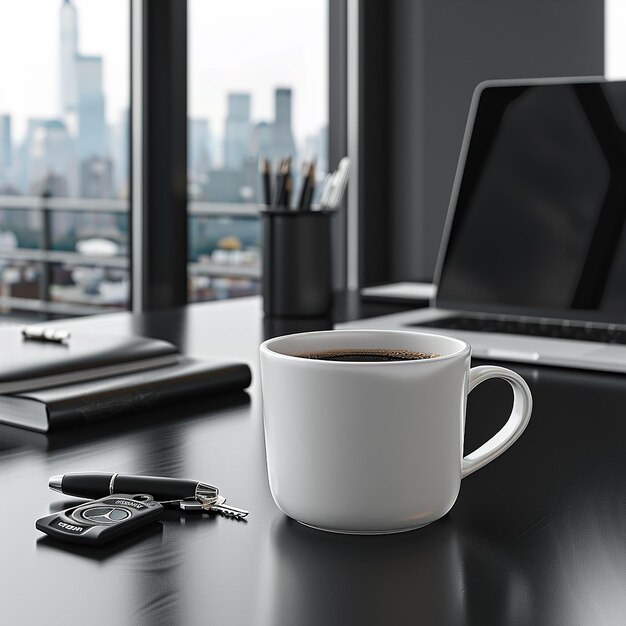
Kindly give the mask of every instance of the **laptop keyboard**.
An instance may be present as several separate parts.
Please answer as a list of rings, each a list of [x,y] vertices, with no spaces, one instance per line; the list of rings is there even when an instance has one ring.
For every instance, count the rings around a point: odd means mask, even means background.
[[[504,318],[492,318],[472,316],[458,316],[441,319],[434,321],[411,324],[409,326],[431,327],[435,328],[510,334],[578,340],[626,345],[626,325],[571,322],[555,322],[551,320],[523,321]]]

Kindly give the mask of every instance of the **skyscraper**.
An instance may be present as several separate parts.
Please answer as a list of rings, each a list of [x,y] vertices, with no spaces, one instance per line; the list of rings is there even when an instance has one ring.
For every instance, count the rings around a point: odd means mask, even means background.
[[[188,118],[188,166],[189,178],[192,180],[206,176],[211,165],[210,136],[210,124],[208,119],[196,119]]]
[[[29,118],[27,121],[27,127],[25,136],[23,141],[16,151],[15,173],[14,178],[16,185],[21,192],[26,194],[30,193],[31,184],[34,179],[35,164],[31,162],[31,156],[33,152],[33,146],[37,129],[46,124],[47,120],[43,118]]]
[[[110,198],[113,194],[113,165],[111,159],[95,156],[81,161],[80,184],[80,196],[87,198]]]
[[[224,152],[225,168],[239,171],[243,166],[245,159],[249,152],[250,134],[251,129],[250,118],[250,94],[246,93],[232,93],[228,95],[228,112],[225,127]]]
[[[60,32],[59,87],[60,116],[72,144],[71,163],[66,174],[68,192],[73,193],[86,186],[86,181],[78,180],[84,173],[92,170],[88,167],[82,168],[82,162],[95,158],[102,159],[108,157],[105,112],[105,100],[102,84],[102,57],[79,55],[77,10],[71,0],[63,0],[60,13]]]
[[[252,132],[251,141],[251,153],[258,157],[266,157],[273,158],[273,130],[272,125],[267,122],[263,121],[256,124]]]
[[[277,88],[275,91],[275,120],[273,128],[273,159],[285,157],[290,155],[296,159],[296,148],[291,125],[291,110],[292,90],[289,88]]]
[[[0,115],[0,170],[8,168],[12,165],[12,148],[11,125],[11,116],[6,114],[4,115]]]
[[[275,91],[275,120],[277,124],[285,125],[291,127],[291,108],[292,90],[289,88],[277,88]]]
[[[127,198],[129,190],[128,187],[129,167],[128,158],[129,136],[129,109],[126,108],[120,112],[117,124],[113,128],[112,144],[110,147],[110,154],[113,160],[113,176],[115,192],[115,196]]]
[[[76,59],[78,94],[78,121],[77,154],[78,159],[82,160],[93,157],[106,157],[106,129],[104,105],[104,94],[102,88],[102,58],[97,56],[88,56],[78,55]]]
[[[30,166],[30,193],[37,195],[44,193],[56,196],[68,195],[68,176],[71,166],[71,140],[62,120],[46,120],[42,123],[37,124],[36,120],[32,120],[33,127],[28,158]]]
[[[78,32],[76,7],[68,0],[64,0],[60,12],[60,47],[59,70],[59,115],[63,119],[75,117],[78,97],[76,60],[78,53]]]

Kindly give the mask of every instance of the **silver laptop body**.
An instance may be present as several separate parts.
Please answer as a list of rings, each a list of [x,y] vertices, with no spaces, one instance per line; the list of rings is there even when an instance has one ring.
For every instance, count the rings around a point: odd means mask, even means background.
[[[520,81],[488,81],[478,86],[472,100],[435,274],[438,290],[428,308],[340,324],[339,328],[404,329],[445,334],[468,340],[475,356],[489,359],[621,372],[626,369],[626,82],[592,79],[540,79]]]

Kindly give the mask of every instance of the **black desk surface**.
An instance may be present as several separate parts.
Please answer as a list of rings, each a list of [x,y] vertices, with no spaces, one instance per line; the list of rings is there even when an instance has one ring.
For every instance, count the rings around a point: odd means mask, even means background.
[[[0,431],[0,624],[256,624],[279,625],[378,624],[626,624],[626,377],[513,365],[528,381],[535,398],[535,411],[526,433],[501,457],[463,482],[457,504],[445,518],[423,529],[398,536],[354,537],[320,533],[285,518],[273,504],[266,480],[257,351],[263,331],[259,300],[248,299],[226,303],[190,306],[183,310],[140,316],[117,314],[70,322],[102,331],[138,333],[171,340],[189,355],[242,359],[253,365],[254,383],[248,395],[157,411],[149,416],[48,436],[3,426]],[[71,499],[47,490],[47,478],[53,474],[90,470],[190,477],[217,484],[231,503],[251,510],[248,522],[168,511],[161,527],[142,534],[140,541],[103,550],[61,549],[34,529],[35,519],[60,508]],[[465,447],[473,450],[503,423],[511,402],[506,384],[494,380],[471,393]]]

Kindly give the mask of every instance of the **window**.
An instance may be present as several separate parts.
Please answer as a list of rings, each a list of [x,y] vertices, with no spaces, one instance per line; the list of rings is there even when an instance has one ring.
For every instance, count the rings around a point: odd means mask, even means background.
[[[232,0],[226,3],[213,0],[188,0],[189,74],[188,82],[189,280],[189,302],[251,294],[258,292],[260,273],[260,230],[257,215],[260,202],[259,158],[268,157],[275,165],[281,157],[292,156],[296,187],[303,162],[315,158],[317,176],[322,179],[328,167],[328,1],[324,0],[302,3],[289,0]]]
[[[2,65],[0,96],[0,312],[22,318],[77,315],[128,308],[129,295],[128,228],[129,20],[129,0],[0,0],[0,56],[16,60]]]
[[[623,36],[624,28],[626,25],[626,4],[621,0],[606,0],[605,5],[605,74],[608,79],[615,80],[624,80],[626,77],[626,46]]]

